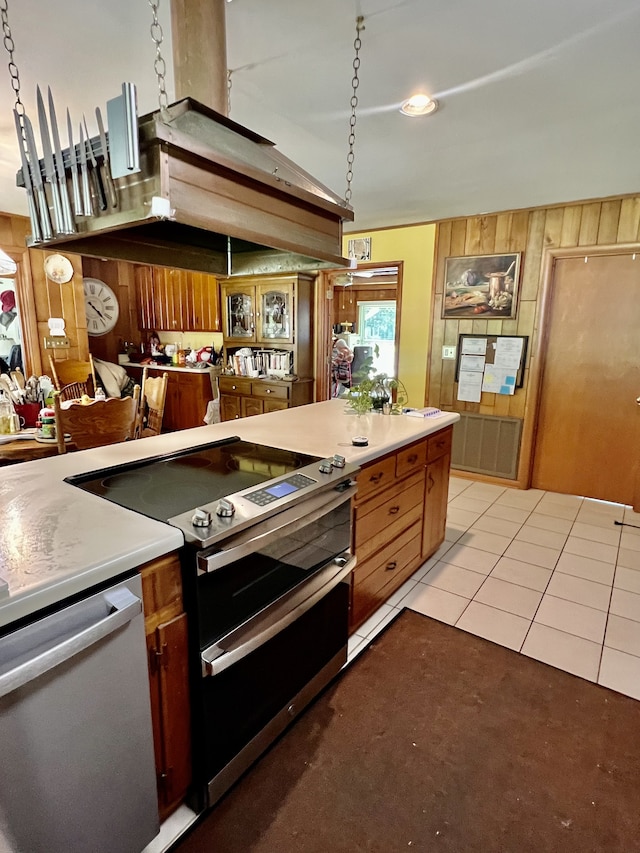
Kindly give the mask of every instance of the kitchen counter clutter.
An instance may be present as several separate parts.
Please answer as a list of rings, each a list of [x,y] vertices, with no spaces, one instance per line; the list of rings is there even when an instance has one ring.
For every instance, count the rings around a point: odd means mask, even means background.
[[[276,411],[241,420],[211,425],[27,463],[5,469],[0,484],[0,505],[3,521],[0,531],[0,578],[6,582],[6,589],[0,582],[0,628],[10,624],[180,548],[184,541],[178,529],[122,508],[64,482],[65,477],[177,451],[236,435],[243,439],[316,456],[343,455],[348,462],[364,465],[385,456],[400,456],[397,451],[452,426],[460,417],[454,413],[443,413],[436,419],[374,414],[359,417],[347,411],[344,402],[338,399]],[[394,488],[405,481],[396,458],[394,465]],[[351,437],[366,434],[369,443],[364,447],[354,447]]]

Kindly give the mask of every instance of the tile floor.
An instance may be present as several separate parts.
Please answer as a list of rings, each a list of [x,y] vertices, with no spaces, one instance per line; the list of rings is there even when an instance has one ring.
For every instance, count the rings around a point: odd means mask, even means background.
[[[640,700],[640,515],[621,505],[537,490],[521,491],[451,476],[446,538],[439,550],[349,639],[350,662],[401,609],[406,607]],[[615,525],[623,521],[632,526]]]

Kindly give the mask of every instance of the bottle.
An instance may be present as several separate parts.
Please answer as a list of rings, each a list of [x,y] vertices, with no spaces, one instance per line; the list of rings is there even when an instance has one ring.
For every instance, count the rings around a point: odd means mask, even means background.
[[[9,434],[11,431],[11,417],[13,414],[13,408],[11,402],[3,391],[0,394],[0,434]]]
[[[94,395],[94,399],[102,401],[106,400],[106,394],[103,388],[99,387],[98,386],[95,390]]]

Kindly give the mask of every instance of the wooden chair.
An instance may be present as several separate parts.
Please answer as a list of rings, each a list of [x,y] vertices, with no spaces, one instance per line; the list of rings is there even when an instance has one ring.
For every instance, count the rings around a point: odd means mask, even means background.
[[[54,394],[54,405],[58,453],[66,453],[65,433],[71,434],[71,441],[78,450],[96,447],[133,439],[136,426],[140,393],[140,385],[135,385],[133,397],[117,398],[109,398],[105,400],[95,400],[85,405],[74,402],[63,408],[61,393]]]
[[[160,377],[148,377],[148,369],[145,365],[142,376],[141,397],[137,420],[135,435],[136,438],[151,436],[160,434],[162,425],[168,382],[168,373],[164,372]]]
[[[49,353],[49,361],[52,378],[56,389],[61,392],[62,400],[79,399],[84,394],[93,397],[95,392],[96,384],[96,377],[94,365],[91,353],[88,361],[82,361],[69,359],[56,362]]]

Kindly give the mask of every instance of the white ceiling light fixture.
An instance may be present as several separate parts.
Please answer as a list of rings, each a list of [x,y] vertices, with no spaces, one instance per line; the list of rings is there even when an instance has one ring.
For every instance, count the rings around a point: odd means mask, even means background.
[[[427,95],[423,94],[416,94],[403,102],[399,111],[405,115],[413,117],[429,115],[434,113],[438,108],[438,104],[437,100],[431,98]]]

